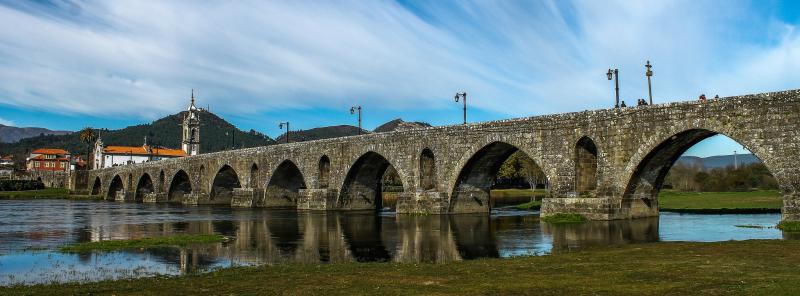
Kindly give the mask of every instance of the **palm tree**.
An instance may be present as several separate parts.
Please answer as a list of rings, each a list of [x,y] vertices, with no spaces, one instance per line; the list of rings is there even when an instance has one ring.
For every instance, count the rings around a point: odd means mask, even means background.
[[[96,137],[95,130],[90,127],[86,127],[79,131],[79,133],[80,141],[86,144],[87,150],[86,169],[88,169],[88,163],[90,158],[91,152],[91,144],[95,141]]]

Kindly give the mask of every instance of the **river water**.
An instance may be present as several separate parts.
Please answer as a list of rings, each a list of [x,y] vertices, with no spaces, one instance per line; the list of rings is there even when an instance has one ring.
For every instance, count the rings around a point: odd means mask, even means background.
[[[758,239],[788,239],[793,238],[772,227],[780,221],[780,214],[750,214],[708,215],[663,213],[657,218],[607,222],[594,221],[581,224],[553,225],[538,222],[538,212],[496,209],[491,215],[443,215],[421,216],[399,215],[389,212],[377,213],[351,212],[299,212],[292,210],[243,209],[223,207],[191,207],[175,205],[56,200],[16,201],[0,199],[0,285],[79,281],[80,282],[158,275],[175,275],[207,271],[219,268],[248,265],[358,261],[434,262],[439,263],[478,258],[552,254],[577,250],[587,247],[640,242],[671,241],[716,241]],[[69,243],[184,234],[221,234],[231,238],[223,243],[199,245],[182,248],[168,248],[77,254],[65,254],[57,251],[58,247]],[[763,228],[743,228],[735,225],[763,226]]]

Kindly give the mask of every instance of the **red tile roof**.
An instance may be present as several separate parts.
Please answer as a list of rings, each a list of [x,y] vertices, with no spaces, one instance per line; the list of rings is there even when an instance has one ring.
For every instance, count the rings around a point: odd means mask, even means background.
[[[187,155],[184,151],[179,149],[159,148],[151,148],[147,146],[140,146],[136,147],[126,146],[107,146],[103,149],[105,154],[112,154],[135,155],[143,155],[164,156],[181,157]]]
[[[68,152],[62,149],[45,148],[41,148],[33,151],[32,154],[38,154],[57,155],[64,155],[69,154]]]

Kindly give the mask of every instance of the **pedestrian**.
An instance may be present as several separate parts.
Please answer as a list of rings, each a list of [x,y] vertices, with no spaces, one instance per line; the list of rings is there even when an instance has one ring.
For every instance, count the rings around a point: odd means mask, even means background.
[[[699,100],[702,101],[706,101],[706,97],[705,94],[701,94],[699,97]]]
[[[718,100],[720,98],[719,95],[715,95],[714,99]]]
[[[622,108],[627,107],[624,100],[621,102],[621,107],[624,107]]]

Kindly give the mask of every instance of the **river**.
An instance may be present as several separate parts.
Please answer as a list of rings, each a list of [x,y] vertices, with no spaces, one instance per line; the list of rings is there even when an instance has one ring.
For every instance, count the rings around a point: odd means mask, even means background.
[[[496,209],[491,215],[397,215],[391,212],[376,213],[354,212],[302,212],[283,210],[128,203],[96,201],[42,200],[0,200],[0,285],[64,282],[80,282],[159,275],[176,275],[206,271],[233,266],[293,263],[396,261],[401,262],[431,262],[440,263],[478,258],[554,254],[579,250],[586,247],[643,242],[670,241],[701,241],[705,242],[753,239],[784,239],[795,238],[772,227],[780,221],[780,214],[739,214],[717,215],[663,213],[657,218],[616,221],[594,221],[581,224],[554,225],[538,222],[538,212]],[[78,254],[58,253],[58,247],[69,243],[180,234],[221,234],[230,238],[227,242],[179,248],[166,248]],[[736,225],[760,226],[764,228],[740,227]]]

